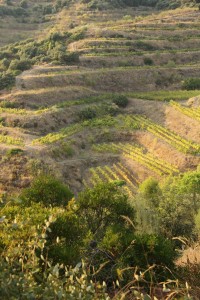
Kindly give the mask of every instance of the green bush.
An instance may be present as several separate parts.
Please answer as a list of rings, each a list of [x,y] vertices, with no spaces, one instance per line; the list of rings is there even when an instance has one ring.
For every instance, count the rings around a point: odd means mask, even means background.
[[[125,108],[128,104],[128,99],[127,97],[122,95],[117,95],[119,96],[115,96],[113,100],[113,104],[114,103],[120,107]]]
[[[0,16],[12,16],[17,17],[24,16],[28,16],[28,14],[26,10],[24,8],[20,7],[9,7],[2,5],[0,5]]]
[[[7,156],[11,156],[19,154],[21,154],[25,151],[19,148],[15,148],[13,149],[9,149],[6,153]]]
[[[200,78],[189,78],[185,80],[182,86],[183,89],[189,90],[193,90],[200,89]]]
[[[85,120],[89,120],[95,118],[96,116],[96,112],[94,108],[86,108],[82,110],[78,113],[78,115],[79,119],[83,121]]]
[[[20,3],[20,7],[22,7],[24,9],[28,8],[28,4],[26,0],[22,0]]]
[[[0,90],[11,87],[14,85],[15,81],[15,77],[14,75],[10,73],[5,73],[7,74],[2,73],[1,75],[0,73]]]
[[[174,261],[177,255],[174,249],[174,245],[172,241],[162,236],[151,234],[152,235],[145,234],[140,235],[135,235],[134,242],[133,246],[130,251],[128,251],[124,258],[128,265],[137,266],[145,271],[149,267],[147,266],[157,265],[156,278],[160,280],[164,279],[166,275],[164,272],[164,268],[160,266],[165,266],[171,270],[174,266]]]
[[[13,70],[24,71],[30,69],[32,65],[32,61],[30,60],[20,60],[14,59],[16,60],[12,60],[9,67],[11,69],[9,70]]]
[[[49,206],[63,206],[67,205],[68,201],[74,196],[67,186],[62,183],[57,179],[50,175],[40,175],[34,179],[29,188],[23,190],[20,196],[20,197],[23,201],[25,205],[30,205],[31,202],[39,202],[48,207]]]
[[[0,107],[5,108],[18,108],[19,107],[19,103],[10,101],[6,101],[4,100],[0,102]]]
[[[149,57],[145,57],[144,60],[144,64],[147,65],[153,65],[154,64],[153,60]]]
[[[50,232],[48,233],[46,246],[48,249],[48,257],[52,260],[54,264],[60,263],[64,263],[66,265],[76,265],[81,259],[81,252],[83,248],[83,242],[85,234],[84,228],[84,224],[80,220],[73,212],[67,211],[58,217],[50,226]]]

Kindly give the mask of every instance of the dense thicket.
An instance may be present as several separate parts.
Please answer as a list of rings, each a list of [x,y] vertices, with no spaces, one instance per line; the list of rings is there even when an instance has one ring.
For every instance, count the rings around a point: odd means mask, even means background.
[[[41,41],[28,40],[10,45],[3,48],[1,48],[0,55],[0,90],[9,87],[13,85],[15,81],[15,76],[28,69],[33,65],[40,62],[45,62],[49,63],[52,62],[55,64],[71,64],[79,62],[79,55],[75,52],[68,52],[66,49],[66,44],[74,40],[83,38],[85,30],[83,29],[80,31],[76,32],[73,34],[67,32],[63,34],[57,32],[53,33],[47,38]]]
[[[116,283],[122,289],[128,282],[147,289],[157,282],[166,280],[175,276],[181,280],[181,275],[185,276],[187,269],[177,271],[174,262],[181,247],[180,240],[189,239],[197,240],[200,233],[199,229],[200,203],[200,175],[199,171],[185,173],[182,177],[170,177],[162,186],[157,180],[150,178],[143,182],[134,198],[130,198],[124,193],[120,182],[104,183],[99,184],[92,188],[88,188],[81,192],[75,200],[68,187],[50,175],[41,175],[35,178],[29,188],[22,191],[20,195],[8,199],[4,197],[1,202],[0,213],[0,251],[1,255],[0,264],[0,292],[2,299],[38,299],[42,295],[44,299],[53,299],[59,292],[61,299],[76,299],[78,294],[82,293],[82,299],[109,299],[105,291],[106,285],[109,293],[114,288],[117,293]],[[184,286],[176,293],[182,295],[189,290],[184,291]],[[70,269],[63,266],[74,266],[76,269]],[[188,282],[192,285],[192,278],[188,278]],[[173,282],[169,286],[173,291]],[[199,276],[193,272],[193,277]],[[102,283],[97,286],[95,282]],[[80,262],[84,260],[84,266]]]

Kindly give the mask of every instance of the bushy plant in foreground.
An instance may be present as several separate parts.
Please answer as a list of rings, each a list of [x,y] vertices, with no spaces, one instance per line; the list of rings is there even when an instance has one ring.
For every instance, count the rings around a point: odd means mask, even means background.
[[[30,187],[26,189],[23,190],[20,196],[20,197],[25,205],[29,205],[33,202],[37,202],[41,203],[45,206],[66,206],[69,200],[72,199],[73,195],[69,188],[51,175],[44,175],[42,174],[34,179]]]

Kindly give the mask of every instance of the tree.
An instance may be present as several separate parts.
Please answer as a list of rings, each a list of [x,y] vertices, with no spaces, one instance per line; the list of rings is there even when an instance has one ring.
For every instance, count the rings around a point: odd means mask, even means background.
[[[30,205],[31,202],[37,202],[41,203],[45,206],[66,206],[71,198],[72,200],[73,195],[72,193],[67,186],[62,183],[57,179],[50,175],[44,175],[42,174],[35,178],[32,183],[30,187],[23,190],[20,196],[20,197],[23,201],[25,205]]]
[[[87,189],[81,193],[79,195],[77,200],[78,210],[80,212],[80,216],[86,223],[89,229],[93,236],[98,238],[103,236],[107,227],[113,224],[124,224],[124,220],[122,216],[126,216],[130,218],[134,221],[135,212],[132,206],[128,202],[127,196],[123,193],[117,185],[113,183],[103,183],[97,185],[92,189]]]
[[[188,195],[188,197],[192,198],[192,208],[195,214],[196,213],[200,207],[200,171],[195,171],[197,172],[186,172],[183,176],[183,177],[180,181],[180,192]]]
[[[150,206],[157,207],[158,207],[161,195],[161,190],[159,186],[159,182],[155,179],[151,177],[149,177],[149,178],[142,182],[141,186],[140,184],[139,190],[145,198],[149,202]]]

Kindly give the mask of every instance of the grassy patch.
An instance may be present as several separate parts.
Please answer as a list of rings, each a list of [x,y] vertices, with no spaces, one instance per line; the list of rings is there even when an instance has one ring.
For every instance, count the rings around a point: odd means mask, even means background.
[[[192,97],[194,97],[200,95],[200,90],[194,90],[190,91],[178,90],[172,91],[163,90],[159,91],[143,92],[136,92],[126,93],[126,96],[136,98],[147,100],[166,101],[175,100],[177,101],[182,100],[186,100]]]
[[[0,143],[3,143],[9,145],[21,145],[22,147],[23,143],[23,140],[20,138],[14,138],[10,136],[6,135],[4,135],[0,134]]]

